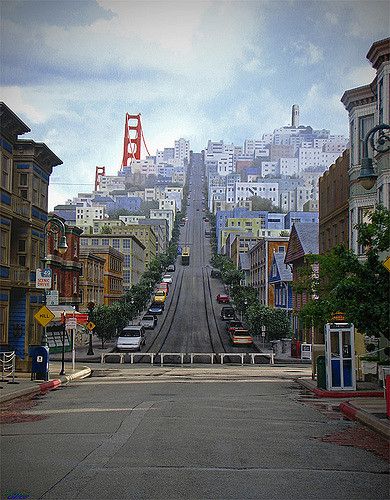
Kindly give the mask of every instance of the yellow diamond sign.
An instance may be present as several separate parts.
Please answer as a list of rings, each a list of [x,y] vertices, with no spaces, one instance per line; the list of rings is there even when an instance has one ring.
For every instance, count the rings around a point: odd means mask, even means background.
[[[89,322],[88,322],[86,326],[88,330],[92,331],[95,327],[96,325],[91,321]]]
[[[385,268],[389,271],[390,271],[390,257],[388,257],[384,262],[383,264]]]
[[[52,311],[45,306],[42,306],[40,310],[34,315],[34,318],[44,327],[54,319],[55,315]]]

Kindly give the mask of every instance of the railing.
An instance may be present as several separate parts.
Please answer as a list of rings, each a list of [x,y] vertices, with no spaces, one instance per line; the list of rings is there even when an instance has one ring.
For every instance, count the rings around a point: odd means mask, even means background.
[[[18,285],[24,286],[29,284],[30,280],[30,272],[29,268],[20,266],[11,265],[10,268],[10,280],[13,284]]]
[[[204,357],[209,358],[210,364],[214,364],[217,360],[221,364],[225,364],[225,357],[229,358],[230,363],[233,358],[239,358],[242,366],[245,361],[249,359],[249,364],[256,364],[256,360],[258,357],[269,358],[270,364],[274,364],[274,353],[202,353],[204,352],[188,353],[160,352],[161,353],[139,352],[133,352],[129,353],[121,352],[113,352],[111,353],[101,353],[101,363],[105,362],[107,357],[118,357],[121,364],[125,363],[126,356],[130,356],[130,363],[134,364],[135,357],[136,358],[146,357],[151,365],[155,365],[155,358],[160,356],[160,366],[164,366],[164,359],[167,357],[180,358],[180,365],[188,364],[193,365],[195,358]]]
[[[12,382],[8,383],[15,383],[15,350],[10,352],[0,352],[0,358],[1,372],[2,376],[1,381],[5,381],[7,377],[10,378],[12,377]]]
[[[12,210],[15,214],[27,219],[31,219],[31,202],[14,194],[12,196]]]

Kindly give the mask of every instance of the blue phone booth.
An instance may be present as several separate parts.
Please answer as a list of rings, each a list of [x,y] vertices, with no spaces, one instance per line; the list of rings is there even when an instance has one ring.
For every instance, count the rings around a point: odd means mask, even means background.
[[[327,390],[356,390],[355,356],[354,341],[354,328],[353,324],[345,323],[328,323],[325,327],[325,353],[326,375],[326,382]]]

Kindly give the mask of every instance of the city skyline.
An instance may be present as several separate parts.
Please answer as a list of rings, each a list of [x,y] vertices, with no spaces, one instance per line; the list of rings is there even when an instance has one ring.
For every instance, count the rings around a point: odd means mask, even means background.
[[[327,128],[334,134],[348,135],[348,115],[340,101],[344,90],[371,82],[375,74],[365,57],[370,44],[388,35],[389,16],[387,2],[264,1],[258,2],[144,2],[89,1],[78,2],[2,1],[2,99],[32,128],[31,137],[45,142],[65,163],[54,169],[49,192],[49,208],[83,191],[92,191],[96,165],[105,165],[109,174],[116,175],[121,159],[125,113],[141,113],[146,140],[151,154],[164,147],[172,147],[174,140],[184,136],[196,152],[207,146],[207,140],[231,142],[240,146],[246,138],[257,139],[279,127],[291,125],[291,105],[298,104],[300,108],[300,123],[315,128]]]

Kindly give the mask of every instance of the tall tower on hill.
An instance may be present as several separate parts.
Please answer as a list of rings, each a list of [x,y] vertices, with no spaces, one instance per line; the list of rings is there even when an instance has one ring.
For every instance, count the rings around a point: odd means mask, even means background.
[[[299,106],[295,104],[292,107],[292,127],[295,128],[299,127]]]

